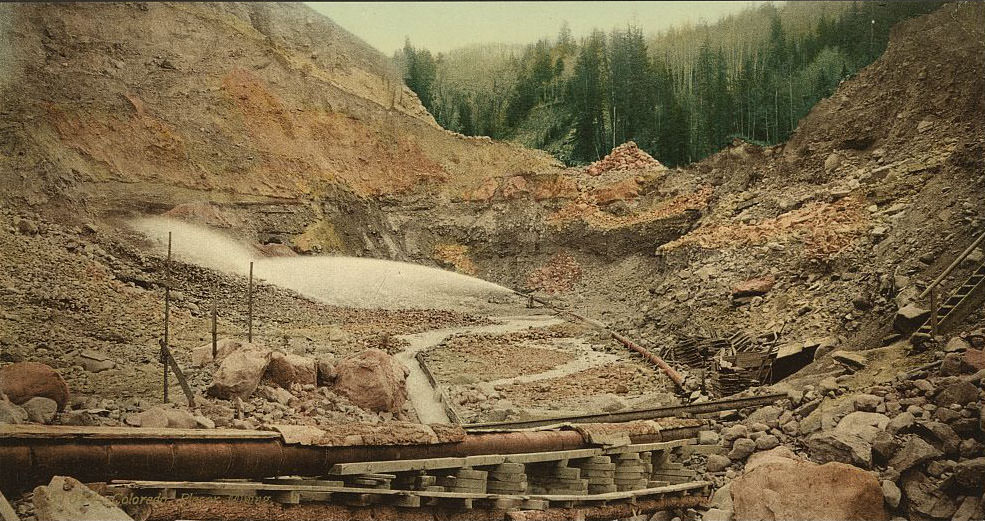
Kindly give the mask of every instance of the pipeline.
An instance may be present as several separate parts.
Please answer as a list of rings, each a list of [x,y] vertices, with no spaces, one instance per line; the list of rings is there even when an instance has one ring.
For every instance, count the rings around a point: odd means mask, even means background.
[[[510,422],[495,422],[467,424],[462,426],[467,432],[490,432],[548,427],[553,425],[575,423],[615,423],[673,417],[685,417],[748,407],[755,407],[772,404],[788,397],[783,393],[772,393],[763,395],[709,401],[695,404],[670,406],[608,413],[579,415]]]
[[[0,491],[17,491],[48,482],[54,475],[68,475],[85,482],[102,482],[121,479],[182,481],[201,481],[236,478],[260,478],[285,475],[317,476],[326,474],[334,464],[355,462],[555,451],[594,447],[575,430],[517,432],[486,434],[467,434],[463,441],[443,444],[351,446],[322,446],[285,444],[278,433],[263,431],[228,431],[228,437],[221,431],[198,432],[180,429],[154,429],[152,434],[129,428],[74,428],[70,431],[60,431],[51,427],[9,426],[0,429]],[[633,443],[645,443],[695,437],[703,422],[695,421],[664,429],[657,434],[631,435]]]
[[[557,308],[547,301],[529,294],[514,290],[513,291],[518,295],[526,297],[547,307],[558,313],[567,315],[608,333],[613,338],[632,350],[640,354],[646,359],[660,368],[673,382],[679,390],[683,390],[684,386],[684,381],[683,377],[666,363],[663,359],[624,336],[612,330],[604,324],[596,320],[588,318],[574,312]]]

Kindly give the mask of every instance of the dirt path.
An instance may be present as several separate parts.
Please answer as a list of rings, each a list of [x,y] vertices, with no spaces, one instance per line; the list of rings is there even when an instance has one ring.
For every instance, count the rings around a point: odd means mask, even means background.
[[[565,343],[564,350],[568,352],[575,352],[579,353],[578,357],[571,361],[542,372],[494,380],[488,383],[493,386],[507,385],[518,383],[526,383],[570,375],[593,367],[605,365],[620,360],[621,356],[613,353],[594,351],[589,343],[579,338]]]
[[[437,345],[450,336],[459,333],[488,334],[501,334],[524,330],[533,327],[544,327],[563,322],[563,319],[551,314],[538,314],[534,315],[491,317],[502,323],[486,326],[448,328],[400,336],[411,345],[394,357],[409,370],[406,384],[410,400],[416,410],[421,423],[451,423],[439,398],[415,356],[418,352]]]

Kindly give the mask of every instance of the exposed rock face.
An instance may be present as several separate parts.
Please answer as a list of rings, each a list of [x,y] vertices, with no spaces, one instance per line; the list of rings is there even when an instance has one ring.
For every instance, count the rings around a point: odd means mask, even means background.
[[[36,520],[41,521],[132,521],[132,519],[111,500],[100,495],[91,490],[74,478],[61,476],[55,476],[48,485],[35,488],[33,498]]]
[[[213,382],[208,391],[210,395],[223,399],[231,399],[237,397],[244,399],[248,398],[256,389],[268,365],[270,352],[257,348],[244,348],[236,351],[226,357],[213,377]]]
[[[293,384],[308,384],[315,385],[317,381],[317,363],[315,359],[297,355],[274,352],[271,356],[265,375],[272,382],[286,389],[290,389]]]
[[[335,367],[337,375],[334,387],[336,392],[346,397],[353,403],[365,409],[380,412],[384,411],[395,412],[400,410],[407,398],[404,371],[391,356],[378,349],[370,349],[341,360]]]
[[[765,461],[732,482],[731,487],[736,521],[773,521],[787,519],[846,519],[880,521],[888,519],[880,483],[875,475],[852,466],[839,463],[816,464],[812,462],[786,457],[779,453],[779,457]]]
[[[69,398],[69,388],[57,371],[45,364],[33,362],[19,362],[0,367],[0,391],[8,397],[14,404],[22,404],[34,397],[45,397],[54,400],[58,406],[58,410],[63,410]]]

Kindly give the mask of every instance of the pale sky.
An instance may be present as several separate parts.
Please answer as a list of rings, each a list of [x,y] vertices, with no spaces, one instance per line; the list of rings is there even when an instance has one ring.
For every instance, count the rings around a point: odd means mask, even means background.
[[[387,55],[402,47],[407,36],[416,47],[443,52],[472,43],[530,43],[544,37],[555,38],[564,20],[568,22],[576,39],[587,34],[594,28],[606,30],[632,23],[651,33],[686,22],[697,22],[702,19],[712,23],[725,14],[741,10],[759,2],[744,1],[592,2],[365,2],[305,2],[310,6]]]

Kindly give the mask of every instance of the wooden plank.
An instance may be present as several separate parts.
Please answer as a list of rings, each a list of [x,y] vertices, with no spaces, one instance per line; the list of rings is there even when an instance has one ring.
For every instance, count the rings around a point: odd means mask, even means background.
[[[299,477],[277,477],[273,478],[264,478],[261,482],[265,484],[286,485],[298,485],[309,486],[332,487],[339,487],[344,486],[344,482],[337,480],[324,480]]]
[[[408,508],[419,508],[421,505],[421,497],[417,495],[405,494],[403,495],[391,496],[386,500],[390,505]]]
[[[590,448],[588,449],[577,449],[561,451],[541,452],[514,454],[506,455],[505,462],[516,463],[531,463],[563,460],[570,459],[584,458],[602,455],[604,451],[601,449]]]
[[[383,496],[415,495],[424,498],[451,499],[490,499],[504,497],[550,501],[583,501],[616,500],[655,495],[672,494],[707,489],[712,483],[705,481],[698,481],[659,487],[592,495],[586,494],[526,494],[513,496],[502,494],[429,491],[416,491],[410,492],[402,490],[380,489],[367,489],[347,487],[325,487],[274,485],[256,483],[187,482],[134,481],[130,482],[117,482],[109,485],[109,489],[142,490],[157,490],[224,489],[228,491],[239,490],[251,490],[256,492],[294,490],[302,492]]]
[[[605,449],[604,454],[614,454],[633,453],[670,450],[670,449],[692,444],[697,440],[687,439],[680,439],[678,440],[638,444],[633,444],[624,446]]]
[[[53,439],[68,438],[91,439],[136,439],[159,438],[190,439],[280,439],[282,435],[271,431],[258,431],[231,429],[193,429],[147,428],[91,426],[39,425],[21,425],[1,424],[0,429],[0,438],[40,438]]]
[[[506,460],[506,455],[474,455],[474,456],[465,456],[465,467],[473,467],[494,465],[503,464]]]
[[[457,468],[466,466],[465,458],[455,457],[448,458],[434,458],[407,460],[381,461],[363,462],[334,464],[328,473],[331,475],[349,475],[387,472],[388,473],[438,469]]]
[[[0,493],[0,518],[3,521],[20,521],[14,509],[1,492]]]

